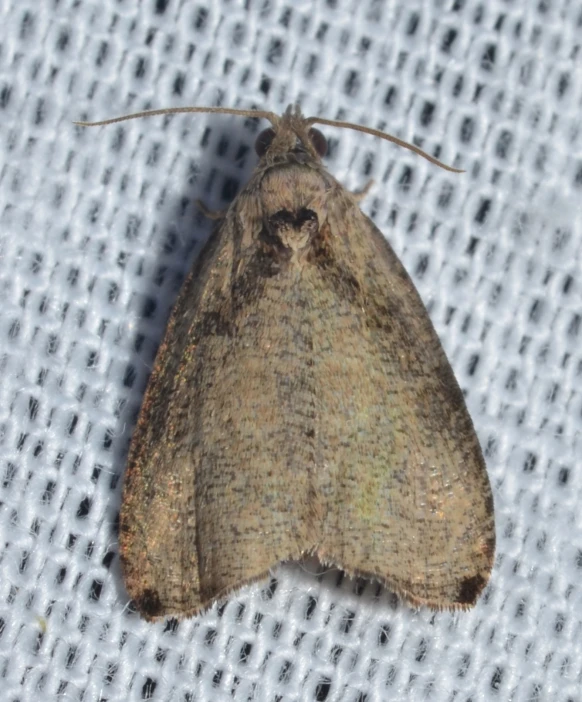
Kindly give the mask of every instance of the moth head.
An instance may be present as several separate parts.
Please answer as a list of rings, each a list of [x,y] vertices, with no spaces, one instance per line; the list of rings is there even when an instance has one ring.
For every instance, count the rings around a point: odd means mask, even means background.
[[[261,159],[269,153],[279,153],[292,151],[309,153],[313,157],[320,159],[325,156],[327,149],[327,141],[322,132],[315,128],[302,126],[302,129],[291,129],[280,125],[276,127],[270,127],[260,132],[255,142],[255,151]]]

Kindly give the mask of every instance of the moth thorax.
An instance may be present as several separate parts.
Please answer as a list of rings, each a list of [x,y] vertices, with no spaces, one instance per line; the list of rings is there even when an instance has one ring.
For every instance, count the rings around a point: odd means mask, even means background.
[[[280,210],[268,218],[267,227],[268,234],[267,239],[276,249],[286,251],[290,254],[299,253],[309,248],[319,229],[319,222],[316,212],[304,207],[296,210]]]

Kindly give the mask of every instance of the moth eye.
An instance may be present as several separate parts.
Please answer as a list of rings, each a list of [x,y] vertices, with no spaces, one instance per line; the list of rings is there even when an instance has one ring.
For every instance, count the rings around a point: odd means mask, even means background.
[[[308,134],[312,145],[319,156],[322,157],[326,154],[328,145],[325,137],[318,129],[314,128],[310,128]]]
[[[261,157],[265,155],[269,148],[276,134],[274,128],[268,128],[260,132],[255,142],[255,150],[258,156]]]

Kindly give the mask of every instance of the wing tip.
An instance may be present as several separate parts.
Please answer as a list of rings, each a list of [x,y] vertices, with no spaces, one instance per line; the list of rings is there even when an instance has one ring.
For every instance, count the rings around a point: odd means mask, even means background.
[[[491,576],[492,564],[473,575],[467,576],[459,580],[439,597],[432,595],[423,595],[414,590],[412,583],[402,583],[390,577],[374,572],[347,568],[332,558],[318,554],[318,558],[323,565],[337,568],[351,578],[361,578],[376,582],[410,606],[417,608],[426,607],[434,611],[465,611],[474,607],[488,584]]]
[[[268,579],[270,571],[268,570],[250,578],[241,581],[234,586],[225,587],[218,591],[210,594],[200,596],[198,602],[192,598],[190,602],[163,602],[158,591],[152,588],[132,587],[130,583],[126,581],[126,587],[130,600],[130,607],[149,622],[153,622],[173,618],[179,620],[187,619],[204,613],[211,609],[215,604],[221,603],[231,596],[235,596],[248,585]]]

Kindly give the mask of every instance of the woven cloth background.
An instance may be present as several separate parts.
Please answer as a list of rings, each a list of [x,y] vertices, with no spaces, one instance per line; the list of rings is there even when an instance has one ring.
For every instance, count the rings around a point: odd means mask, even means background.
[[[275,701],[492,700],[572,702],[582,699],[582,68],[582,1],[376,0],[188,0],[1,0],[0,37],[0,515],[0,696],[3,701]],[[212,227],[194,205],[199,197],[211,208],[224,208],[253,169],[256,122],[212,114],[157,118],[89,130],[72,126],[72,119],[111,117],[138,109],[193,104],[282,109],[297,100],[305,112],[381,127],[466,170],[455,176],[385,142],[347,130],[325,129],[331,141],[328,169],[352,190],[376,181],[363,206],[390,240],[420,289],[464,391],[486,456],[495,497],[498,550],[492,582],[474,610],[455,614],[413,610],[380,587],[305,563],[276,567],[272,581],[245,588],[206,614],[186,621],[149,624],[131,610],[121,581],[117,547],[117,521],[127,449],[151,365],[181,281]]]

